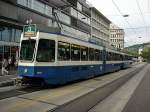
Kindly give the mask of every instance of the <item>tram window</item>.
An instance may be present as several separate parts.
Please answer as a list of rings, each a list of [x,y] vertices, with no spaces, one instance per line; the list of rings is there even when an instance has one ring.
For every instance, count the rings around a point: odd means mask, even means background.
[[[96,49],[95,52],[95,60],[98,61],[100,60],[100,50]]]
[[[70,44],[69,43],[59,42],[58,43],[58,60],[62,61],[65,60],[70,60]]]
[[[95,55],[95,50],[93,48],[89,48],[89,59],[90,61],[94,61]]]
[[[55,60],[55,41],[53,40],[44,39],[40,39],[39,42],[37,54],[37,58],[36,58],[38,62],[54,62]]]
[[[28,40],[23,40],[21,44],[20,56],[20,60],[27,60],[31,61],[33,59],[33,55],[35,46],[35,43],[36,41],[32,39]]]
[[[112,51],[111,56],[111,60],[114,61],[114,53]]]
[[[116,54],[116,62],[118,59],[118,54]]]
[[[103,60],[103,52],[104,51],[100,50],[100,60]]]
[[[109,61],[109,52],[106,52],[106,60]]]
[[[121,60],[120,59],[120,55],[118,53],[117,55],[117,61]]]
[[[116,53],[113,53],[113,61],[117,60],[116,59]]]
[[[119,54],[119,60],[122,61],[122,56],[123,55]]]
[[[87,61],[88,59],[88,47],[83,47],[82,45],[81,50],[81,60],[83,61]]]
[[[80,46],[78,45],[72,44],[71,47],[71,60],[75,61],[79,61],[80,59]]]
[[[107,61],[111,61],[112,59],[112,53],[111,52],[107,52]]]

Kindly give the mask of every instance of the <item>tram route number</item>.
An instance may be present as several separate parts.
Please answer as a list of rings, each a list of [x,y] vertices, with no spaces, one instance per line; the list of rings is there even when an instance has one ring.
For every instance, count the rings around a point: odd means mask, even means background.
[[[35,24],[30,24],[32,25],[24,25],[23,31],[24,33],[24,37],[35,37],[37,33],[37,29]]]

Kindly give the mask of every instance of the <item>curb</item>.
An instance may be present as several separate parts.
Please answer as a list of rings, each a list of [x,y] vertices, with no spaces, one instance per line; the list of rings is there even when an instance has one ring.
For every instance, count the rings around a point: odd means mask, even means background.
[[[0,87],[13,86],[15,84],[14,80],[11,79],[11,80],[0,82]]]

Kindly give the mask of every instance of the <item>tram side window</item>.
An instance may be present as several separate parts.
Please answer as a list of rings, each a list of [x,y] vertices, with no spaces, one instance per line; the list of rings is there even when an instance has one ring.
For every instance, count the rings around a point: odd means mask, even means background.
[[[95,50],[93,48],[89,48],[89,59],[90,61],[94,61],[95,55]]]
[[[107,52],[107,59],[106,57],[107,61],[108,61],[112,60],[110,58],[110,54],[111,56],[110,52]]]
[[[62,61],[65,60],[70,60],[70,44],[68,43],[62,42],[58,42],[58,60]]]
[[[100,60],[103,60],[103,52],[104,51],[100,50]]]
[[[115,59],[115,53],[112,52],[111,56],[112,56],[111,60],[114,61]]]
[[[118,60],[117,59],[117,55],[118,54],[114,53],[114,61]]]
[[[118,55],[117,58],[118,56],[118,61],[120,61],[120,54],[116,54]]]
[[[88,47],[81,46],[81,60],[83,61],[87,61],[88,59]]]
[[[120,53],[120,61],[123,61],[123,57]]]
[[[54,62],[55,60],[55,41],[54,40],[44,39],[40,39],[39,42],[37,54],[37,58],[36,58],[38,62]]]
[[[95,60],[98,61],[100,60],[100,50],[96,49],[95,52]]]
[[[78,45],[72,44],[71,47],[71,60],[76,61],[80,61],[80,46]]]

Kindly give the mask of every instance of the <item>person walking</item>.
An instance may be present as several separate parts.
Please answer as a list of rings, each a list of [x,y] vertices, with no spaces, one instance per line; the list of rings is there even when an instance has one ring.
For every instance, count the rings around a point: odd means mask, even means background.
[[[8,70],[11,71],[12,69],[12,58],[10,56],[8,59]]]
[[[2,75],[4,75],[4,73],[8,74],[8,69],[7,71],[8,67],[8,62],[6,58],[4,58],[2,64]]]

